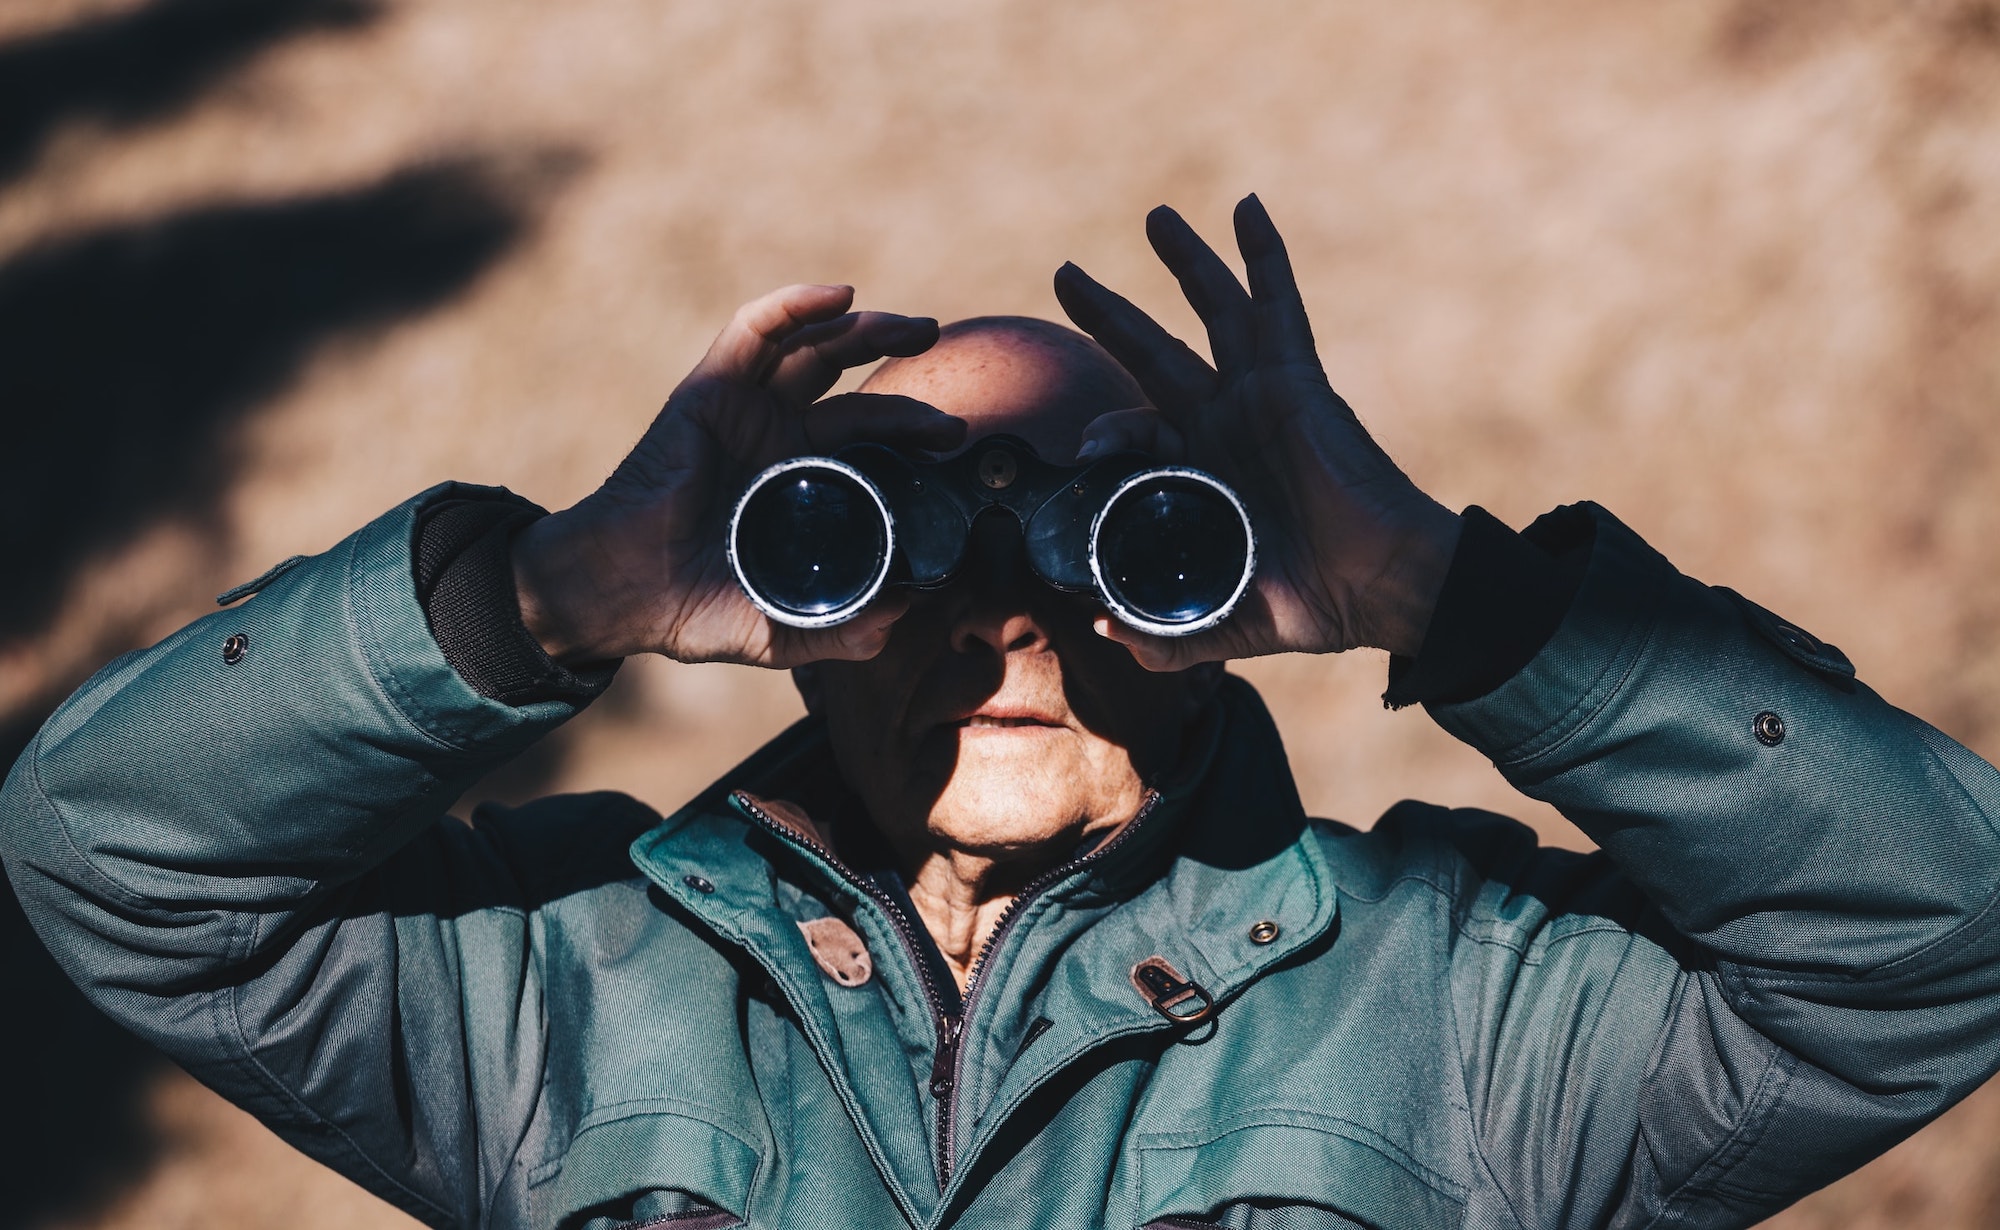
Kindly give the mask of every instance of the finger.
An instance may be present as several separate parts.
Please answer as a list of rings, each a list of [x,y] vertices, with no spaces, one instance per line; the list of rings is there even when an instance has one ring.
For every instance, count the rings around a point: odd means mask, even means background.
[[[1121,451],[1142,452],[1164,461],[1178,462],[1185,457],[1185,442],[1179,431],[1152,407],[1138,407],[1108,412],[1099,416],[1086,426],[1076,460],[1080,463]]]
[[[1284,243],[1257,195],[1252,194],[1239,203],[1233,215],[1238,244],[1244,260],[1257,323],[1257,342],[1260,354],[1267,359],[1308,359],[1318,362],[1309,320]]]
[[[1256,356],[1256,326],[1252,299],[1219,255],[1170,207],[1161,205],[1148,214],[1146,225],[1148,238],[1156,254],[1177,279],[1187,299],[1207,329],[1213,362],[1221,372],[1239,371],[1253,364]]]
[[[935,319],[878,312],[851,313],[801,330],[786,342],[767,385],[773,393],[802,407],[825,394],[846,370],[890,356],[904,357],[922,353],[936,343],[940,329]]]
[[[832,452],[850,443],[863,440],[904,447],[946,451],[962,443],[968,430],[966,422],[912,397],[856,392],[832,397],[806,408],[801,419],[806,446],[817,452]]]
[[[1131,374],[1155,405],[1170,417],[1184,416],[1213,395],[1218,383],[1216,373],[1203,359],[1127,300],[1101,285],[1072,263],[1065,263],[1055,274],[1054,287],[1059,303],[1077,326],[1100,343]]]
[[[890,589],[850,620],[830,628],[806,630],[774,625],[772,665],[787,668],[819,660],[866,660],[875,657],[885,647],[896,622],[909,608],[912,598],[905,592]]]
[[[1097,634],[1125,646],[1139,664],[1149,671],[1166,672],[1184,670],[1203,662],[1225,660],[1237,655],[1230,653],[1223,637],[1214,631],[1187,637],[1161,637],[1138,631],[1106,615],[1099,615],[1092,625]]]
[[[1224,621],[1202,632],[1180,637],[1160,637],[1130,627],[1103,613],[1092,623],[1097,634],[1124,645],[1142,667],[1154,671],[1177,671],[1209,661],[1225,661],[1255,657],[1296,648],[1280,637],[1268,600],[1253,587]]]
[[[739,307],[690,375],[689,380],[761,381],[772,372],[786,340],[811,325],[838,317],[852,304],[853,287],[825,285],[793,285],[776,290]]]

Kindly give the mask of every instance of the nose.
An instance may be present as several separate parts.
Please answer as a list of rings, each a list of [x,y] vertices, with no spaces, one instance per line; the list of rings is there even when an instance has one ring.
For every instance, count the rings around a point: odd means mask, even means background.
[[[953,651],[974,654],[983,646],[998,655],[1046,649],[1049,643],[1041,583],[1028,567],[1018,520],[1002,511],[982,515],[972,526],[967,557],[957,582],[961,599],[954,614],[949,640]]]

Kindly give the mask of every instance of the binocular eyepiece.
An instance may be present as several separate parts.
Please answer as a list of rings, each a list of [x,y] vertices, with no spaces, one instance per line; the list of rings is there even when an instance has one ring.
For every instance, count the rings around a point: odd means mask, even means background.
[[[1063,592],[1093,596],[1126,625],[1158,636],[1184,636],[1213,626],[1229,615],[1255,575],[1255,539],[1243,502],[1226,484],[1199,469],[1159,465],[1137,453],[1120,453],[1076,467],[1046,463],[1021,439],[999,434],[946,461],[920,463],[879,444],[854,444],[829,457],[804,457],[774,464],[756,476],[738,501],[729,526],[728,557],[740,586],[759,610],[777,622],[799,628],[827,628],[852,618],[890,584],[929,589],[949,582],[965,561],[975,518],[1002,508],[1018,519],[1028,564],[1042,581]]]

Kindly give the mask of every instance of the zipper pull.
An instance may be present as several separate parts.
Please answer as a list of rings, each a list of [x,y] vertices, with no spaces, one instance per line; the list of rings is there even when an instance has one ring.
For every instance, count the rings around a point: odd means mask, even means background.
[[[940,1012],[938,1027],[938,1041],[929,1088],[935,1098],[949,1097],[955,1082],[955,1066],[962,1025],[962,1017]]]

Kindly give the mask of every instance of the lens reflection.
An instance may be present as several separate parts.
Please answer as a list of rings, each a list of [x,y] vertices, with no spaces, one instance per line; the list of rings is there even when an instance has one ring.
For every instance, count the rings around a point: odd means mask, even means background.
[[[1246,527],[1235,506],[1216,489],[1193,479],[1166,476],[1142,481],[1122,495],[1104,514],[1095,543],[1101,575],[1110,597],[1144,619],[1163,624],[1192,623],[1213,615],[1229,602],[1241,579],[1250,548]]]
[[[736,530],[736,560],[746,582],[774,607],[803,617],[822,616],[844,609],[865,597],[882,571],[888,548],[887,526],[871,494],[849,475],[835,469],[814,467],[787,471],[756,491],[743,508]]]

